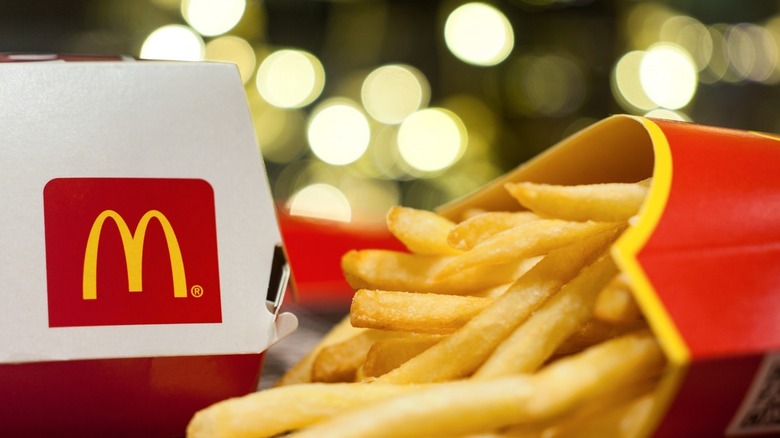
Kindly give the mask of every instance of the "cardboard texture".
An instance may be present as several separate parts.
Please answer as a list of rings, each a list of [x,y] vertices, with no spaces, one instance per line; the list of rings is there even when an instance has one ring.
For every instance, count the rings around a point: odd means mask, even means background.
[[[256,389],[264,350],[292,331],[298,323],[293,315],[278,312],[288,275],[273,203],[239,74],[232,64],[122,61],[111,57],[100,61],[65,62],[71,58],[54,56],[4,57],[3,61],[37,61],[0,63],[0,179],[5,207],[0,218],[0,299],[0,421],[3,436],[180,436],[194,411],[227,397],[245,394]]]
[[[780,350],[780,267],[778,263],[780,230],[777,220],[780,215],[780,137],[759,133],[723,129],[693,124],[620,115],[601,121],[567,139],[478,192],[443,208],[441,213],[456,220],[468,209],[476,207],[494,210],[517,210],[520,206],[502,189],[505,181],[528,181],[557,184],[578,184],[608,182],[634,182],[653,177],[651,191],[637,219],[611,250],[622,271],[628,275],[637,299],[671,363],[658,390],[658,401],[645,433],[661,437],[742,435],[780,432],[780,424],[774,407],[780,397],[780,356],[774,353]]]

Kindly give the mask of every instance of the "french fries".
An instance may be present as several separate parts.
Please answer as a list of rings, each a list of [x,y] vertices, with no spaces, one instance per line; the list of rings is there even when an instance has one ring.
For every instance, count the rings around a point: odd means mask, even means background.
[[[188,426],[188,437],[269,437],[285,433],[297,438],[318,437],[528,437],[599,436],[600,431],[619,437],[637,437],[654,407],[656,385],[665,368],[665,358],[611,256],[610,248],[640,211],[650,181],[631,184],[608,184],[568,187],[529,183],[506,184],[506,188],[526,211],[473,212],[457,223],[433,213],[395,206],[387,215],[388,227],[410,252],[366,250],[348,252],[341,261],[345,277],[356,291],[348,317],[271,390],[218,403],[199,412]]]
[[[520,182],[522,183],[509,183],[505,185],[509,193],[528,209],[543,217],[553,217],[566,220],[581,221],[593,220],[598,221],[626,221],[636,214],[645,198],[649,187],[644,182],[635,184],[620,183],[565,186]]]
[[[350,323],[355,327],[418,333],[437,334],[451,333],[462,326],[491,303],[492,299],[483,297],[439,294],[426,294],[411,292],[383,291],[361,289],[355,293],[350,310]]]

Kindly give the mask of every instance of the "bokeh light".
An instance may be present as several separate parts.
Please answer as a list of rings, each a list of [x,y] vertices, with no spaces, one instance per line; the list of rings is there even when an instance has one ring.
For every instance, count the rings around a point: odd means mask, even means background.
[[[366,78],[362,85],[361,94],[362,102],[369,115],[379,122],[390,124],[399,124],[409,115],[421,108],[427,106],[430,96],[430,87],[426,78],[418,69],[407,65],[386,65],[373,70]]]
[[[712,52],[705,69],[700,73],[700,82],[707,84],[715,83],[719,81],[733,81],[729,74],[729,58],[728,49],[724,33],[726,29],[720,25],[708,26],[708,32],[712,41]]]
[[[772,74],[777,63],[777,46],[768,31],[763,27],[748,23],[740,23],[729,28],[725,36],[732,70],[741,78],[753,81],[760,82],[767,80]]]
[[[300,158],[306,151],[305,128],[305,117],[301,110],[287,110],[274,107],[263,100],[257,93],[250,90],[247,96],[258,143],[265,161],[277,163],[287,163]]]
[[[348,199],[339,189],[331,185],[322,183],[316,183],[305,187],[293,195],[289,201],[287,207],[290,215],[295,216],[322,219],[341,222],[350,222],[352,218],[352,210]]]
[[[679,121],[690,122],[690,119],[683,113],[676,111],[661,108],[657,108],[646,113],[645,116],[647,117]]]
[[[657,106],[655,102],[647,95],[640,79],[640,66],[645,55],[645,51],[632,51],[623,55],[616,64],[612,74],[612,81],[613,93],[623,108],[629,111],[634,111],[638,110],[643,111],[651,110]]]
[[[323,89],[325,80],[325,73],[321,63],[315,56],[305,51],[289,49],[284,49],[271,53],[261,63],[256,76],[256,87],[262,97],[272,105],[282,108],[297,108],[305,106],[314,101],[319,96]]]
[[[552,54],[544,55],[526,55],[513,60],[508,70],[506,91],[510,104],[514,110],[523,115],[564,116],[578,110],[584,101],[587,90],[587,85],[582,70],[579,65],[567,56]]]
[[[665,43],[660,43],[651,47],[642,59],[640,66],[640,80],[643,88],[649,98],[659,107],[670,109],[679,109],[689,104],[696,92],[698,81],[697,69],[695,63],[688,53],[677,45]]]
[[[231,36],[224,36],[212,40],[207,43],[205,47],[205,60],[230,62],[236,64],[238,68],[243,82],[247,83],[254,73],[256,62],[256,58],[253,47],[247,41],[242,38]]]
[[[514,46],[514,33],[511,24],[505,15],[494,7],[481,2],[463,4],[450,13],[445,23],[444,34],[446,44],[450,51],[458,58],[467,63],[483,66],[490,66],[499,64],[510,54]]]
[[[307,136],[310,147],[316,156],[327,163],[335,165],[345,165],[353,162],[360,158],[367,149],[371,136],[370,126],[366,117],[355,103],[346,99],[333,99],[324,102],[313,111],[307,129]]]
[[[391,207],[400,203],[400,191],[396,181],[367,178],[358,178],[342,176],[342,183],[341,187],[351,206],[352,215],[351,219],[353,223],[368,227],[374,227],[378,229],[386,228],[386,215]]]
[[[140,52],[140,58],[146,59],[163,60],[196,61],[203,60],[205,53],[205,44],[201,37],[189,27],[176,24],[172,24],[163,26],[155,30],[147,36],[142,45]]]
[[[202,35],[207,36],[215,36],[228,32],[240,21],[246,7],[246,0],[182,0],[181,7],[182,15],[189,25]]]
[[[713,42],[712,37],[706,26],[699,21],[691,17],[683,15],[677,15],[671,17],[664,22],[661,27],[659,41],[677,44],[688,52],[695,62],[698,71],[704,70],[712,57],[713,47]]]
[[[399,129],[397,141],[400,153],[405,162],[417,170],[424,172],[436,172],[451,166],[461,156],[467,145],[468,138],[466,129],[460,118],[451,111],[440,108],[430,108],[416,112],[405,119]]]

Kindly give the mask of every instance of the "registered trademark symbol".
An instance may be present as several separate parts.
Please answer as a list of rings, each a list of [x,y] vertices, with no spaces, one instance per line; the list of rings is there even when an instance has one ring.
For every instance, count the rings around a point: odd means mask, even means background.
[[[193,285],[190,290],[190,292],[192,296],[197,298],[202,296],[204,292],[203,287],[199,285]]]

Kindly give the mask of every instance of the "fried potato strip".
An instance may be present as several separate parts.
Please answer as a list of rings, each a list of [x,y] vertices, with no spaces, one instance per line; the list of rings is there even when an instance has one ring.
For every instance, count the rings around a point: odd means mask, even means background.
[[[541,216],[574,221],[593,221],[614,222],[625,221],[637,214],[645,199],[649,188],[647,184],[633,183],[616,183],[592,184],[571,186],[540,184],[528,182],[508,183],[504,187],[522,205]]]
[[[576,222],[553,219],[548,219],[529,222],[494,235],[463,254],[455,257],[440,269],[435,275],[435,279],[444,279],[457,274],[468,268],[490,266],[546,254],[556,249],[570,245],[587,237],[602,233],[613,232],[624,225],[608,222]]]
[[[432,276],[452,261],[454,257],[434,256],[425,256],[385,250],[353,250],[342,256],[342,268],[349,284],[355,289],[374,289],[431,293],[466,294],[482,291],[490,288],[512,282],[529,269],[527,260],[516,259],[502,265],[494,266],[478,266],[466,271],[456,273],[446,278],[436,279]]]
[[[391,208],[387,215],[388,230],[412,252],[421,255],[457,255],[462,252],[455,247],[450,246],[447,239],[451,229],[455,226],[453,222],[437,214],[424,210],[396,206]]]
[[[489,431],[521,422],[544,421],[571,410],[577,405],[622,387],[636,383],[658,373],[664,361],[663,353],[652,336],[644,334],[617,338],[556,362],[534,375],[518,375],[488,380],[466,380],[437,385],[410,394],[397,396],[350,411],[291,435],[294,438],[384,438],[407,437],[445,437]]]
[[[527,319],[529,315],[577,274],[579,270],[597,257],[612,241],[614,234],[602,233],[602,234],[550,254],[537,263],[527,274],[522,277],[492,304],[447,338],[377,380],[389,383],[415,383],[445,381],[469,375],[480,366],[502,340]]]
[[[353,326],[373,329],[434,334],[445,334],[450,333],[461,327],[491,303],[492,299],[482,297],[390,291],[360,289],[354,296],[350,310],[350,320]]]

